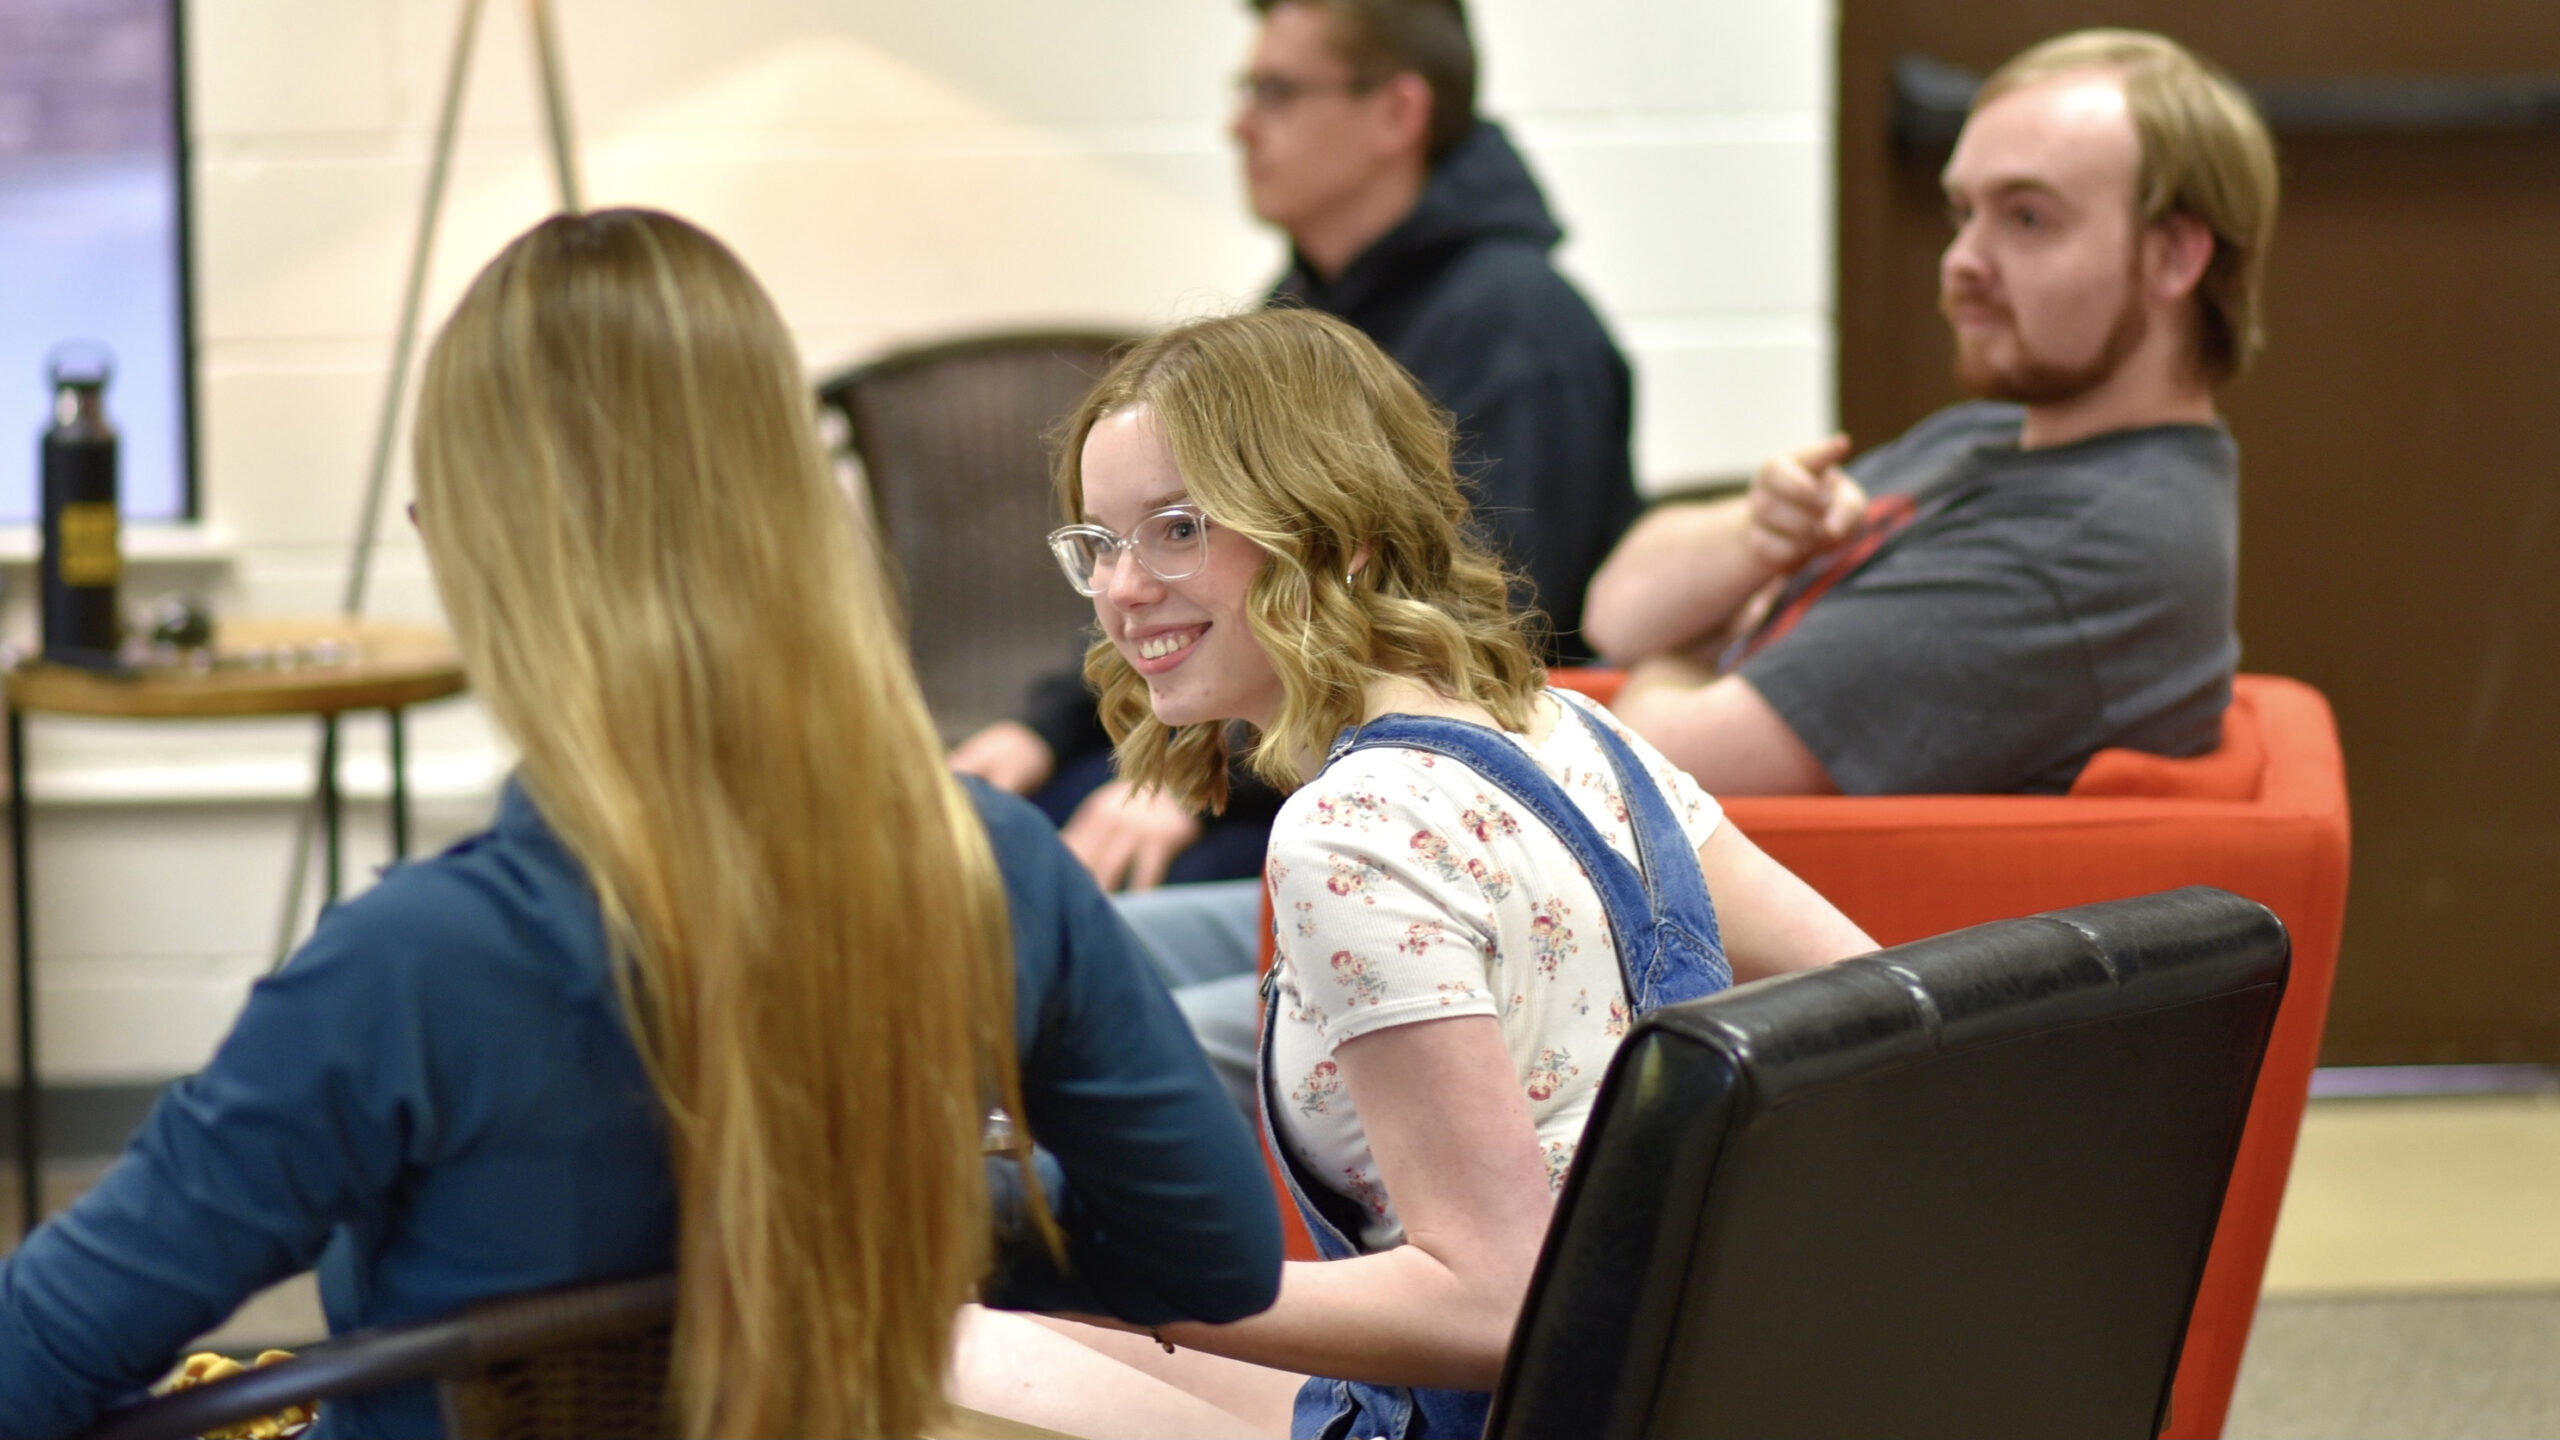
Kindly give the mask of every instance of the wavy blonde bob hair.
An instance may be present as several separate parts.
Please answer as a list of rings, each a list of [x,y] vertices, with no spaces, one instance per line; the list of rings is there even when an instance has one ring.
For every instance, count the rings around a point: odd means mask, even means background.
[[[1363,721],[1368,685],[1383,676],[1412,677],[1447,697],[1481,705],[1508,729],[1523,730],[1544,675],[1522,618],[1511,615],[1504,567],[1468,534],[1468,506],[1452,467],[1452,426],[1405,371],[1353,326],[1315,311],[1281,306],[1185,324],[1138,343],[1108,371],[1062,431],[1056,479],[1069,522],[1084,520],[1084,440],[1104,417],[1144,408],[1166,438],[1189,497],[1213,525],[1247,537],[1268,556],[1247,593],[1247,620],[1282,683],[1282,705],[1250,754],[1253,771],[1284,791],[1302,784],[1301,757],[1324,755],[1342,730]],[[1155,719],[1145,682],[1105,637],[1089,648],[1084,667],[1126,778],[1199,807],[1219,808],[1225,800],[1229,729],[1223,722],[1170,727]]]
[[[771,302],[737,259],[705,232],[660,213],[612,211],[550,219],[510,244],[473,281],[427,359],[415,435],[419,524],[474,687],[522,752],[521,783],[594,885],[633,1032],[669,1118],[680,1268],[672,1417],[691,1436],[909,1435],[939,1416],[953,1315],[991,1263],[981,1133],[990,1099],[1018,1107],[1009,929],[1000,874],[970,802],[951,777],[904,656],[893,598],[823,459],[797,354]]]
[[[2139,30],[2099,28],[2072,32],[2040,43],[2006,62],[1979,87],[1970,107],[1976,113],[2005,93],[2074,71],[2105,70],[2119,75],[2141,151],[2136,203],[2146,225],[2179,213],[2198,219],[2214,237],[2214,251],[2197,286],[2197,358],[2208,379],[2221,383],[2243,374],[2264,344],[2259,293],[2279,207],[2280,175],[2273,140],[2246,92],[2222,70],[2165,36]]]

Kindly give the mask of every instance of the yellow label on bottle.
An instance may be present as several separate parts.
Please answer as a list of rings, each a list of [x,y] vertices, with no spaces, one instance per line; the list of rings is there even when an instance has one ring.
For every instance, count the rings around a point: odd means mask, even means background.
[[[116,584],[120,578],[119,517],[114,503],[86,502],[62,505],[59,517],[59,573],[66,586],[86,587]]]

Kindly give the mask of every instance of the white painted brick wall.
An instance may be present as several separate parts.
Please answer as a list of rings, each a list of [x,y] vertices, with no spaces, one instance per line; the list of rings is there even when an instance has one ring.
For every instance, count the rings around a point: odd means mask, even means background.
[[[1282,248],[1245,215],[1223,131],[1226,89],[1251,36],[1242,0],[561,0],[557,8],[590,202],[655,204],[699,219],[741,251],[778,297],[815,369],[907,340],[1025,322],[1152,324],[1250,298],[1274,273]],[[1487,111],[1507,121],[1572,234],[1562,259],[1612,324],[1639,374],[1638,471],[1649,487],[1748,464],[1832,425],[1832,0],[1709,5],[1692,0],[1475,0]],[[230,563],[146,568],[136,587],[206,587],[233,613],[328,610],[340,588],[458,0],[195,0],[191,12],[205,519]],[[262,964],[281,900],[291,792],[307,780],[310,730],[298,724],[106,727],[43,719],[33,729],[44,1067],[57,1082],[152,1079],[198,1064]],[[531,56],[518,5],[488,5],[428,304],[431,324],[491,250],[550,208]],[[412,736],[429,839],[473,829],[506,760],[468,704],[419,714]],[[394,504],[374,582],[378,614],[433,616],[433,589]],[[349,741],[351,780],[379,786],[378,739]],[[357,833],[374,856],[379,812],[361,811]]]

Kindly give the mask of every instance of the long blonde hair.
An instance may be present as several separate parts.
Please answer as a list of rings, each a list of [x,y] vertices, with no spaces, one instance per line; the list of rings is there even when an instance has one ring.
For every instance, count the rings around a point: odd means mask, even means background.
[[[1284,791],[1299,785],[1298,756],[1324,753],[1340,730],[1361,721],[1369,682],[1390,675],[1421,680],[1446,697],[1480,704],[1508,729],[1523,730],[1544,675],[1521,617],[1511,615],[1502,564],[1467,533],[1468,507],[1452,467],[1452,426],[1405,371],[1356,328],[1315,310],[1278,307],[1188,323],[1140,342],[1111,368],[1061,432],[1057,483],[1070,521],[1083,519],[1082,445],[1096,423],[1123,410],[1146,407],[1166,437],[1190,499],[1212,523],[1249,538],[1269,556],[1248,591],[1247,620],[1282,683],[1283,703],[1251,754],[1254,772]],[[1223,804],[1228,751],[1223,723],[1168,727],[1154,717],[1144,681],[1105,637],[1089,648],[1085,668],[1125,777],[1201,807]]]
[[[771,302],[737,259],[703,231],[659,213],[617,211],[549,219],[508,246],[471,285],[428,357],[415,435],[419,523],[474,686],[522,752],[522,780],[537,808],[584,867],[600,902],[628,1015],[669,1117],[679,1220],[674,1418],[691,1436],[911,1435],[940,1413],[953,1312],[989,1267],[989,1209],[979,1144],[991,1099],[1017,1113],[1009,932],[1003,890],[983,829],[946,767],[904,655],[896,606],[825,465],[797,355]]]

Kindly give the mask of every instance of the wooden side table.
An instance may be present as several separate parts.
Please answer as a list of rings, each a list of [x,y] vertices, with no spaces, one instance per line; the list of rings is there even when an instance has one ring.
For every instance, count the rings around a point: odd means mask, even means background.
[[[25,1228],[32,1230],[40,1215],[40,1078],[37,1071],[24,716],[33,713],[124,719],[192,719],[311,715],[322,721],[321,799],[326,841],[326,897],[337,899],[341,883],[340,800],[337,783],[338,716],[350,710],[383,710],[389,723],[392,845],[395,857],[406,857],[408,832],[404,712],[409,706],[460,693],[466,686],[459,658],[448,636],[427,626],[337,619],[276,618],[226,622],[217,627],[213,667],[110,675],[33,661],[6,674],[10,834],[13,852],[18,1061],[18,1153]]]

